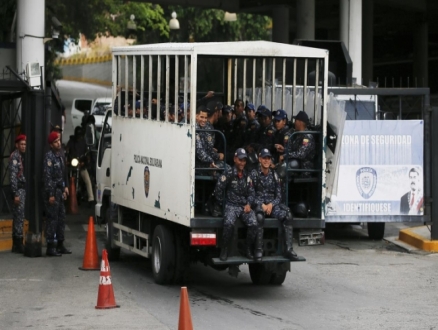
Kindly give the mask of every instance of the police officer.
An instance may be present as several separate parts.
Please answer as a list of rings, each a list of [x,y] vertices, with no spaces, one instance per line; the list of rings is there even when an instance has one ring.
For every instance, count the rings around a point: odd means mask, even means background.
[[[286,159],[289,163],[290,160],[300,160],[300,169],[313,169],[314,165],[313,160],[315,156],[316,150],[315,140],[313,134],[296,134],[294,141],[288,141],[293,132],[285,134],[284,151],[283,157],[280,157],[280,160]],[[307,114],[303,111],[301,111],[294,117],[295,121],[295,131],[306,131],[309,123],[309,119]],[[301,177],[311,177],[311,172],[303,172]]]
[[[280,180],[276,172],[271,169],[271,161],[272,156],[270,152],[267,148],[263,148],[259,154],[260,167],[251,171],[250,177],[254,187],[255,195],[253,206],[259,226],[263,228],[264,219],[265,215],[277,218],[283,226],[284,230],[284,238],[286,245],[285,257],[292,261],[300,260],[292,247],[293,239],[292,214],[289,208],[285,205],[281,203],[281,187]],[[256,243],[257,247],[262,245],[263,235],[263,231],[257,236]]]
[[[244,102],[240,99],[236,99],[234,103],[234,112],[235,118],[233,121],[232,134],[230,143],[231,150],[235,150],[244,146],[245,142],[245,136],[247,124],[248,121],[245,114]]]
[[[274,138],[276,130],[272,122],[272,114],[270,110],[264,105],[260,105],[257,110],[258,120],[261,125],[257,133],[257,138],[256,143],[252,145],[253,148],[258,154],[260,150],[265,148],[273,152],[274,148]]]
[[[206,106],[201,105],[197,108],[196,113],[196,151],[195,168],[223,168],[224,166],[223,162],[224,158],[224,153],[219,153],[213,148],[212,139],[212,134],[205,131],[199,131],[200,129],[204,130],[208,129],[207,122],[207,118],[210,111]]]
[[[222,132],[226,140],[224,141],[222,137],[216,141],[216,149],[220,152],[225,153],[225,143],[226,141],[226,162],[232,165],[234,155],[234,151],[231,146],[232,142],[233,125],[233,121],[232,116],[233,116],[232,109],[229,105],[225,105],[222,109],[222,116],[218,120],[217,124],[215,126],[216,129]]]
[[[244,143],[245,146],[251,145],[251,144],[256,142],[257,134],[258,131],[260,127],[260,123],[258,121],[256,117],[256,113],[254,105],[252,103],[248,103],[245,109],[248,122],[246,129]]]
[[[286,111],[282,109],[278,109],[275,113],[274,118],[274,125],[276,129],[276,131],[274,137],[274,145],[275,149],[274,156],[275,162],[279,162],[279,156],[283,153],[278,151],[278,145],[283,145],[284,141],[284,138],[286,134],[289,130],[288,121],[288,119]]]
[[[254,202],[254,191],[251,179],[245,170],[247,154],[244,148],[238,148],[234,155],[234,166],[232,170],[228,171],[219,177],[215,189],[214,194],[217,201],[221,204],[225,203],[224,220],[223,228],[222,245],[220,256],[220,260],[225,261],[228,256],[228,247],[233,235],[235,223],[238,217],[243,221],[248,228],[247,233],[245,256],[250,259],[255,258],[251,247],[259,229],[257,223],[254,212],[250,207]],[[261,255],[257,255],[256,258],[261,259]]]
[[[59,133],[55,132],[51,132],[48,137],[48,142],[51,149],[46,153],[43,166],[44,170],[43,178],[44,182],[44,200],[47,218],[46,221],[47,256],[60,256],[63,254],[69,254],[72,252],[64,247],[65,211],[64,201],[69,194],[67,180],[65,159],[61,152],[61,143]]]
[[[15,149],[10,156],[9,163],[11,188],[13,196],[12,215],[13,213],[13,224],[12,237],[13,241],[12,252],[20,253],[24,253],[23,240],[23,233],[24,211],[26,193],[25,188],[26,180],[24,174],[24,156],[26,149],[26,136],[23,134],[19,134],[15,140]]]

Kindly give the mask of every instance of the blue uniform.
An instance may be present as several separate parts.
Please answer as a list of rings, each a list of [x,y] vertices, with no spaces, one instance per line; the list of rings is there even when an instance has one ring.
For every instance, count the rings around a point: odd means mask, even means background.
[[[240,218],[249,228],[250,240],[254,239],[256,234],[257,224],[254,211],[252,210],[248,213],[243,212],[246,204],[252,205],[254,202],[254,190],[251,179],[245,171],[239,176],[235,167],[233,169],[222,175],[218,179],[214,192],[216,200],[221,204],[225,203],[224,220],[223,231],[224,229],[224,241],[228,241],[232,237],[234,225],[237,219]],[[224,198],[224,192],[225,194],[225,201]]]
[[[271,154],[275,151],[274,144],[274,139],[276,131],[276,130],[273,124],[271,122],[271,124],[265,127],[260,127],[257,133],[257,140],[255,146],[256,151],[258,151],[265,148],[269,150]]]
[[[311,134],[296,134],[294,141],[288,141],[293,133],[287,133],[284,138],[284,144],[285,150],[284,154],[286,159],[296,159],[300,160],[302,169],[314,169],[314,164],[313,160],[315,156],[316,152],[316,146],[314,136]],[[311,177],[311,172],[304,172],[301,176],[307,177]]]
[[[48,243],[53,243],[57,241],[64,241],[65,219],[65,209],[63,197],[63,192],[67,186],[65,163],[65,158],[61,150],[58,152],[51,150],[46,153],[43,166],[44,170],[43,178],[44,180],[44,200],[46,211],[46,238]],[[55,197],[55,203],[50,205],[49,201],[49,197]]]
[[[13,198],[18,197],[20,201],[18,205],[14,203],[12,204],[13,226],[13,231],[12,236],[16,238],[22,238],[23,236],[24,211],[26,194],[25,187],[26,180],[24,174],[24,162],[23,155],[18,151],[20,150],[15,150],[11,155],[9,161],[10,179],[11,187]]]

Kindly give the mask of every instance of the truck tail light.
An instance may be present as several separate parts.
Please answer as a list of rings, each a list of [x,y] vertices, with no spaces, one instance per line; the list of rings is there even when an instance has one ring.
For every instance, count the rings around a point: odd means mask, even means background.
[[[190,242],[191,242],[191,246],[215,246],[216,244],[216,234],[214,233],[207,233],[209,234],[203,233],[190,233],[191,237]]]

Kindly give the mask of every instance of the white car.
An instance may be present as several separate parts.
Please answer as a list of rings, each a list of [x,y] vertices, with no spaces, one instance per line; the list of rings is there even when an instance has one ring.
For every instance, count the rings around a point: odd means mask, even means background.
[[[112,99],[108,97],[100,97],[102,98],[97,98],[93,101],[92,99],[74,99],[72,104],[71,115],[73,127],[81,126],[83,116],[86,114],[90,114],[94,115],[95,119],[95,125],[97,130],[100,131],[102,126],[102,122],[104,118],[105,113],[108,107],[112,106]]]

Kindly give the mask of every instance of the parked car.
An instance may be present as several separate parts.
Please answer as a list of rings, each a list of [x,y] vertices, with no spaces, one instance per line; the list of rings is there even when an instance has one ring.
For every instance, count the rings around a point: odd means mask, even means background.
[[[90,114],[94,115],[96,123],[95,124],[97,130],[100,131],[102,126],[102,122],[106,111],[108,107],[112,106],[112,99],[109,97],[101,97],[94,100],[90,99],[74,99],[72,104],[71,115],[72,120],[73,128],[77,126],[81,126],[83,116]]]

